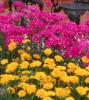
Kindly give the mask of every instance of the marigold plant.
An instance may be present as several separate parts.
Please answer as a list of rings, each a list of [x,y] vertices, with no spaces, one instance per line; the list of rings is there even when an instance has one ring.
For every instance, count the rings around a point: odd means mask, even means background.
[[[11,100],[15,99],[16,100],[26,99],[27,100],[51,100],[79,100],[83,99],[84,100],[88,100],[89,98],[89,66],[87,66],[87,62],[86,62],[88,58],[84,56],[85,57],[78,58],[77,61],[73,58],[65,58],[60,52],[56,52],[53,48],[45,48],[47,47],[42,48],[39,44],[36,44],[36,47],[34,42],[30,41],[31,42],[23,42],[15,47],[15,49],[11,51],[8,49],[6,53],[10,56],[9,57],[7,56],[3,59],[2,57],[0,63],[2,70],[2,72],[0,76],[0,88],[4,89],[4,92],[2,91],[1,90],[2,94],[0,94],[2,100],[8,96],[8,98],[7,100],[11,99]],[[30,51],[26,49],[28,48],[25,47],[29,47],[30,49]],[[17,54],[17,56],[14,56],[15,51]],[[81,65],[82,62],[82,67]]]

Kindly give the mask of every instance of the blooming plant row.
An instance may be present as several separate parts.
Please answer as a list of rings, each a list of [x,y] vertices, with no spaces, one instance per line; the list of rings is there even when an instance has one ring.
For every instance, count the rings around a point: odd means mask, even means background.
[[[88,53],[89,45],[89,35],[88,37],[89,30],[89,26],[88,22],[84,25],[78,25],[72,22],[65,20],[68,19],[59,13],[54,13],[56,12],[51,13],[44,11],[40,11],[38,7],[36,6],[24,6],[24,8],[20,9],[19,10],[3,16],[0,16],[0,33],[1,31],[4,35],[5,39],[5,44],[6,48],[10,41],[12,38],[17,44],[21,43],[24,37],[29,38],[31,38],[34,42],[38,42],[40,45],[41,43],[43,44],[47,47],[52,47],[63,52],[63,56],[68,57],[78,58],[84,55],[85,55],[89,56],[89,51]]]
[[[85,67],[85,63],[89,63],[89,58],[88,58],[85,56],[79,59],[78,58],[79,62],[74,59],[65,59],[64,56],[63,58],[59,52],[57,52],[51,48],[44,48],[38,44],[36,44],[31,41],[27,39],[24,39],[21,44],[17,45],[12,39],[8,47],[7,53],[6,51],[7,56],[5,57],[0,58],[0,66],[1,71],[0,80],[0,87],[1,91],[0,96],[0,100],[88,100],[89,98],[89,67],[86,65]],[[0,49],[0,54],[2,54],[2,49]],[[17,53],[17,56],[14,54]],[[82,62],[82,67],[81,65]]]

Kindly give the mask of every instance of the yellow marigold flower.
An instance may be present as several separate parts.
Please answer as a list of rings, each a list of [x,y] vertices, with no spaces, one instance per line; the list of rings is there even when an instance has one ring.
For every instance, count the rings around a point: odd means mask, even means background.
[[[23,60],[31,60],[32,57],[27,53],[23,52],[25,53],[22,53],[20,56],[22,61]]]
[[[46,58],[45,60],[44,58],[44,63],[43,67],[51,69],[53,69],[57,66],[56,65],[54,61],[54,59],[50,58]]]
[[[7,90],[10,94],[14,94],[15,93],[15,89],[12,87],[8,87]]]
[[[6,73],[14,72],[17,68],[18,66],[18,63],[16,62],[12,62],[6,66],[6,71],[5,69]]]
[[[48,64],[44,64],[43,67],[46,68],[51,69],[55,69],[55,65],[56,66],[54,63],[50,63]]]
[[[25,51],[21,49],[19,51],[18,49],[18,54],[23,54]]]
[[[9,43],[8,48],[8,50],[11,51],[13,51],[16,47],[17,46],[15,42],[13,40]]]
[[[27,89],[26,88],[27,93],[31,95],[31,94],[36,92],[37,88],[36,90],[36,85],[32,85],[34,84],[30,85],[29,85]]]
[[[19,98],[20,97],[22,97],[26,96],[26,91],[24,90],[20,90],[18,93]]]
[[[81,58],[82,62],[87,63],[89,62],[89,58],[88,58],[85,56],[84,56]]]
[[[41,100],[55,100],[50,97],[45,97]]]
[[[47,94],[47,96],[52,97],[54,97],[56,95],[54,91],[48,91]]]
[[[71,62],[69,63],[68,63],[67,67],[70,69],[74,69],[74,70],[81,67],[79,67],[79,66]]]
[[[36,93],[36,96],[40,98],[48,97],[47,96],[47,91],[43,89],[38,89]]]
[[[89,84],[89,78],[88,76],[85,80],[85,83],[88,84]]]
[[[43,88],[48,90],[53,88],[53,84],[51,83],[47,83],[43,85]]]
[[[64,75],[60,76],[60,80],[64,82],[65,83],[69,83],[70,81],[70,77],[66,75],[62,76]]]
[[[81,67],[71,62],[69,64],[68,62],[67,68],[68,66],[67,72],[70,73],[74,73],[75,70],[80,68]]]
[[[65,76],[68,74],[64,71],[62,71],[58,68],[55,68],[51,73],[51,74],[54,78],[58,78],[62,76],[62,75]]]
[[[46,58],[45,60],[44,58],[44,63],[47,64],[51,63],[55,63],[54,59],[50,58]]]
[[[47,48],[42,52],[45,52],[43,53],[47,55],[47,56],[51,54],[52,54],[53,51],[49,48]]]
[[[77,75],[82,76],[88,76],[89,75],[89,71],[86,70],[82,68],[77,68],[79,69],[76,69],[74,73]]]
[[[24,69],[28,68],[29,64],[29,62],[27,61],[22,61],[22,63],[20,65],[22,69]]]
[[[46,75],[43,79],[42,81],[41,79],[41,84],[52,83],[56,82],[55,81],[55,80],[52,76]]]
[[[34,77],[35,79],[39,80],[43,81],[42,80],[46,79],[46,74],[43,72],[37,72]]]
[[[56,67],[60,70],[66,70],[66,67],[64,66],[58,66]]]
[[[54,78],[52,76],[48,75],[46,77],[47,82],[45,83],[50,82],[48,83],[53,83],[54,82]]]
[[[3,59],[2,61],[1,59],[1,64],[4,65],[8,63],[8,59]]]
[[[80,86],[79,85],[76,89],[76,92],[77,90],[78,94],[83,95],[85,95],[89,89],[89,88]]]
[[[20,80],[23,82],[27,82],[29,79],[29,77],[27,76],[21,76]]]
[[[32,42],[28,39],[24,39],[22,42],[24,44]]]
[[[62,88],[60,87],[55,89],[56,93],[56,96],[61,97],[66,97],[70,95],[71,91],[69,88]]]
[[[18,87],[23,88],[25,91],[28,87],[28,84],[24,82],[22,82],[18,84]]]
[[[31,68],[38,67],[40,67],[42,63],[43,62],[36,60],[38,61],[33,61],[30,65]]]
[[[72,97],[70,96],[65,99],[66,100],[76,100]]]
[[[57,62],[63,61],[63,60],[62,56],[58,55],[57,55],[54,57]]]
[[[70,82],[74,84],[78,83],[79,81],[79,77],[77,76],[70,76]]]
[[[32,56],[36,59],[40,59],[41,58],[40,54],[35,54]]]

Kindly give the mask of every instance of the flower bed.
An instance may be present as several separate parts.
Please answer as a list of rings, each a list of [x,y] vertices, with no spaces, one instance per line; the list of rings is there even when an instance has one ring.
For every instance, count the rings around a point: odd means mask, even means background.
[[[61,56],[62,55],[58,53],[54,50],[50,48],[46,48],[42,49],[42,47],[38,44],[34,43],[27,39],[25,39],[21,44],[17,46],[15,42],[13,41],[12,40],[8,46],[8,48],[7,52],[4,52],[8,55],[6,57],[2,57],[0,60],[0,64],[2,73],[0,76],[0,83],[1,93],[0,97],[1,100],[5,99],[10,100],[53,100],[88,100],[89,98],[89,67],[85,64],[88,63],[89,63],[89,58],[88,58],[85,56],[84,56],[80,59],[67,59]],[[1,49],[0,53],[1,55],[3,51]],[[17,53],[17,56],[14,54]]]
[[[17,10],[19,11],[13,12],[4,16],[0,16],[0,31],[2,41],[4,41],[0,43],[3,44],[0,48],[0,73],[1,71],[0,78],[0,100],[54,100],[88,100],[89,98],[89,35],[88,37],[89,31],[89,21],[87,21],[85,25],[78,25],[72,22],[68,21],[66,17],[65,17],[59,13],[49,13],[45,11],[40,11],[38,7],[36,6],[25,6],[25,8],[20,7],[22,8]]]

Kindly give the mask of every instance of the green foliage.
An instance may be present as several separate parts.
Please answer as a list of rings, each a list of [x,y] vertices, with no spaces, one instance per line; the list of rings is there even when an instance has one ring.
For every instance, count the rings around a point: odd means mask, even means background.
[[[0,46],[2,46],[3,47],[5,43],[5,36],[1,31],[0,34]]]

